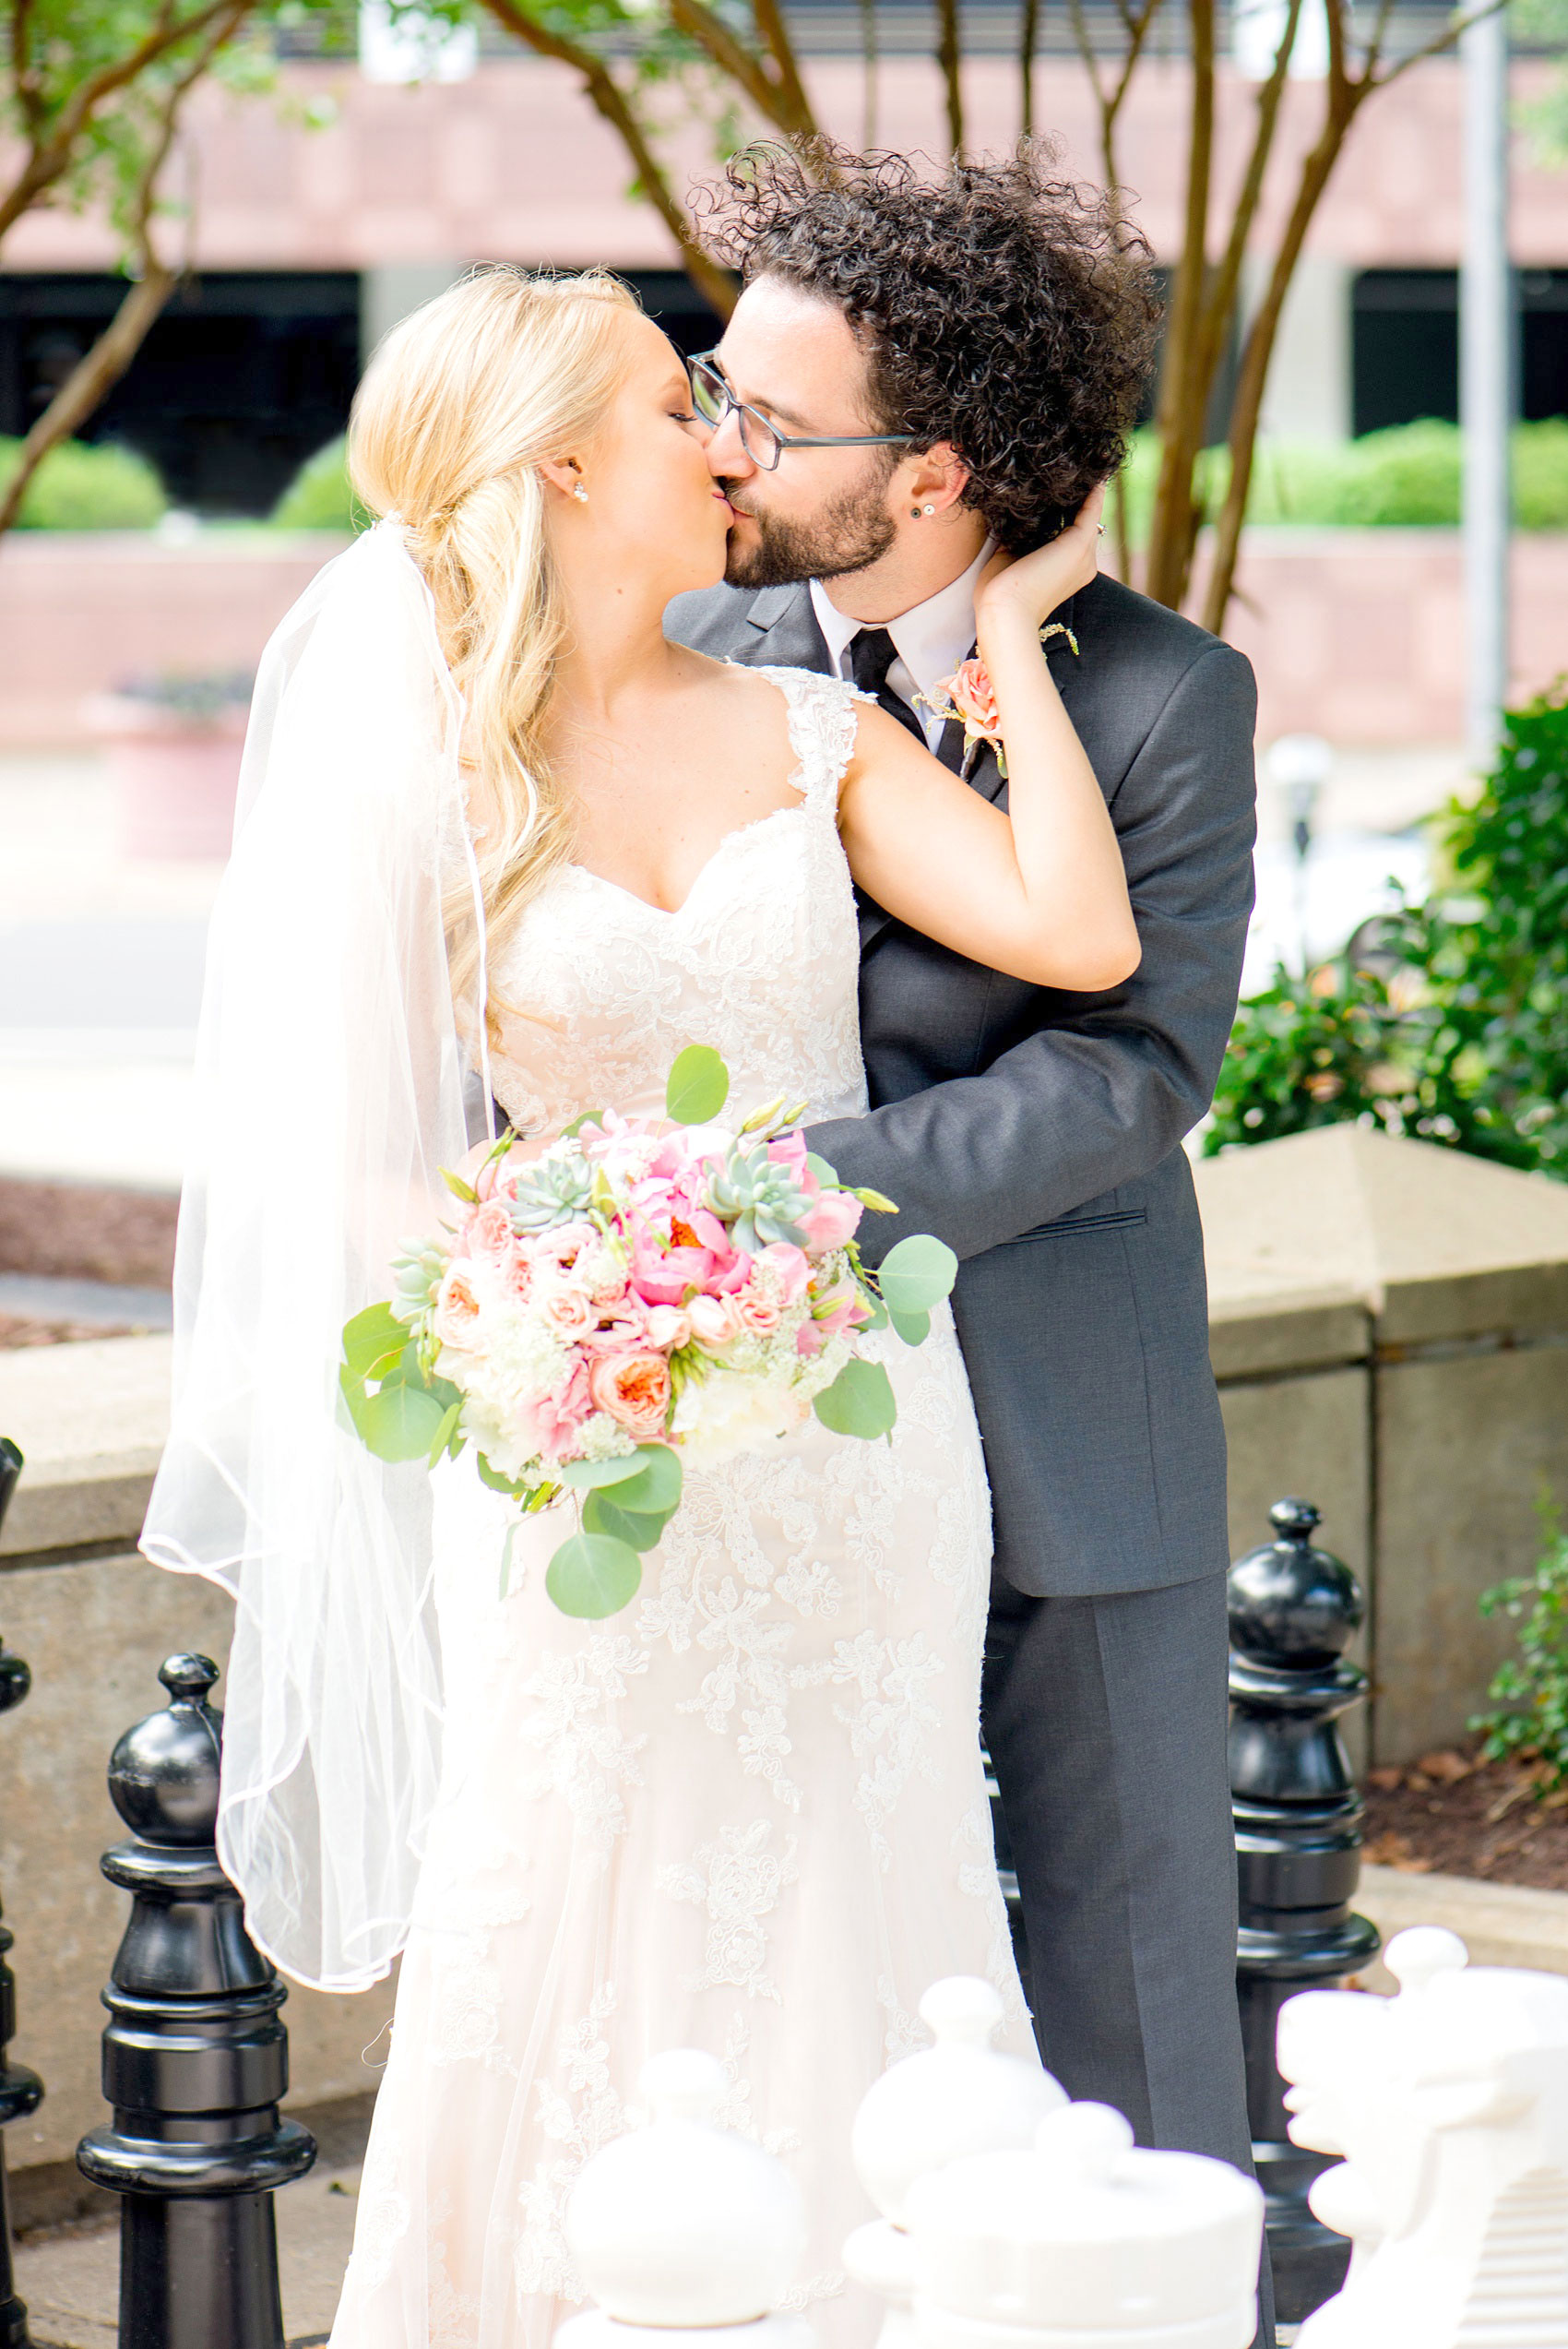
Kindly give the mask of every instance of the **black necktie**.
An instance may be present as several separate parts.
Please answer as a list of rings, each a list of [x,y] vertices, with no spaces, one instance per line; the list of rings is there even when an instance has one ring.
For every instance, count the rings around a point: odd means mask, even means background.
[[[862,628],[849,646],[853,681],[861,690],[875,697],[881,708],[892,715],[925,746],[929,746],[919,713],[886,684],[888,670],[898,652],[886,627]],[[954,772],[961,771],[964,740],[961,723],[951,719],[944,728],[934,755]]]

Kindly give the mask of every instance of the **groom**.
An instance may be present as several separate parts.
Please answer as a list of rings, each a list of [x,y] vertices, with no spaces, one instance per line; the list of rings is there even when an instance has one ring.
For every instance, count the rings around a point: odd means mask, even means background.
[[[1182,1139],[1206,1111],[1234,1011],[1252,894],[1253,686],[1244,659],[1172,613],[1102,576],[1059,612],[1050,667],[1103,788],[1122,845],[1144,954],[1133,979],[1095,996],[1038,989],[959,958],[861,900],[861,1009],[872,1115],[818,1126],[811,1140],[849,1182],[885,1190],[903,1211],[861,1225],[868,1259],[909,1228],[940,1234],[962,1259],[954,1303],[992,1485],[996,1542],[982,1719],[1023,1898],[1033,2013],[1044,2059],[1074,2097],[1105,2100],[1129,2116],[1140,2142],[1251,2163],[1235,1990],[1236,1866],[1226,1766],[1225,1445],[1208,1356],[1203,1238]],[[954,166],[933,185],[898,159],[849,159],[821,186],[778,151],[748,157],[717,208],[715,245],[744,287],[712,361],[695,368],[695,404],[717,422],[707,456],[734,508],[726,585],[676,601],[667,632],[707,653],[850,676],[956,767],[963,740],[921,700],[972,650],[974,583],[991,550],[1040,544],[1117,464],[1147,369],[1155,317],[1144,248],[1085,192],[1048,182],[1045,159]],[[992,801],[1006,788],[988,750],[968,779]]]

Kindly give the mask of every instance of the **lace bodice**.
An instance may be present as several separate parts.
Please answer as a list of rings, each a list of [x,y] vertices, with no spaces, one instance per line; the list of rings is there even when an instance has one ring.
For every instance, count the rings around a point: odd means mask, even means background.
[[[838,680],[791,668],[763,669],[785,696],[799,800],[726,835],[678,910],[666,912],[578,864],[560,866],[525,912],[491,977],[492,998],[518,1008],[502,1020],[504,1047],[491,1057],[494,1095],[519,1131],[554,1133],[586,1109],[661,1115],[669,1065],[688,1043],[717,1048],[731,1072],[731,1107],[744,1113],[782,1092],[807,1103],[810,1118],[859,1114],[867,1107],[857,1021],[858,936],[851,881],[837,826],[837,789],[855,740],[855,690]]]

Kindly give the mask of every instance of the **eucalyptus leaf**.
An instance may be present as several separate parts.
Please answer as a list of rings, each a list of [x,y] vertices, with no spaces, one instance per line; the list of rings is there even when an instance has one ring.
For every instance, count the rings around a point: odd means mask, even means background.
[[[636,1478],[617,1485],[614,1500],[620,1508],[645,1515],[670,1515],[679,1505],[683,1488],[683,1467],[679,1453],[668,1445],[642,1445],[637,1456],[642,1465]]]
[[[642,1570],[639,1556],[628,1544],[606,1534],[584,1532],[573,1535],[554,1552],[546,1573],[546,1592],[560,1612],[575,1618],[599,1619],[618,1612],[630,1603],[641,1581]]]
[[[910,1234],[889,1250],[878,1270],[878,1284],[891,1313],[913,1314],[928,1311],[951,1294],[957,1270],[957,1259],[952,1249],[932,1234]]]
[[[445,1416],[439,1403],[422,1387],[403,1383],[386,1385],[355,1412],[356,1425],[367,1448],[377,1457],[390,1463],[422,1460],[431,1452]]]
[[[640,1473],[644,1464],[641,1453],[635,1451],[629,1454],[599,1460],[582,1460],[567,1463],[560,1471],[561,1481],[576,1489],[584,1490],[621,1484]]]
[[[683,1050],[672,1064],[667,1083],[666,1114],[675,1123],[689,1126],[707,1125],[718,1116],[727,1101],[730,1089],[729,1072],[719,1054],[709,1046],[691,1045]]]
[[[838,1176],[836,1169],[819,1154],[808,1151],[805,1163],[807,1167],[823,1187],[830,1188],[838,1186]]]
[[[408,1342],[408,1328],[393,1315],[389,1306],[384,1300],[362,1310],[345,1324],[342,1334],[344,1363],[352,1374],[362,1379],[384,1356],[399,1354]]]
[[[429,1465],[434,1469],[440,1452],[450,1446],[451,1440],[456,1432],[460,1410],[460,1403],[455,1401],[447,1406],[431,1445],[429,1454]],[[431,1400],[440,1405],[434,1394]]]
[[[522,1497],[526,1489],[519,1481],[506,1476],[494,1469],[483,1453],[476,1453],[476,1465],[481,1481],[487,1488],[518,1498]]]
[[[584,1532],[607,1535],[623,1542],[637,1552],[647,1552],[657,1545],[668,1521],[668,1513],[647,1514],[628,1511],[599,1490],[588,1493],[583,1507],[582,1522]]]
[[[914,1346],[923,1343],[929,1335],[931,1324],[929,1312],[924,1310],[914,1313],[905,1313],[888,1308],[888,1318],[897,1335],[908,1345]]]
[[[560,1139],[574,1139],[580,1134],[584,1127],[589,1124],[602,1124],[604,1113],[599,1110],[589,1110],[582,1112],[562,1128]]]
[[[888,1433],[897,1422],[897,1405],[886,1372],[881,1365],[852,1358],[830,1385],[814,1398],[814,1409],[820,1422],[835,1432],[869,1440]]]

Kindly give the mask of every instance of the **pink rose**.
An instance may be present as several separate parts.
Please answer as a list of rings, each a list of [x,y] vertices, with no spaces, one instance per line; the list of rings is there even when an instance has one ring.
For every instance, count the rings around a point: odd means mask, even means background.
[[[743,1327],[738,1302],[734,1296],[700,1294],[693,1297],[687,1309],[695,1340],[705,1351],[719,1352],[731,1343],[741,1333]]]
[[[936,698],[946,697],[964,721],[968,733],[995,745],[1002,738],[1001,714],[993,688],[983,662],[978,656],[972,656],[961,663],[952,676],[941,682],[934,689]]]
[[[441,1282],[434,1318],[434,1332],[442,1343],[460,1348],[472,1346],[481,1312],[469,1270],[461,1263],[449,1266]]]
[[[753,1288],[747,1288],[733,1300],[744,1328],[757,1337],[766,1338],[774,1334],[778,1326],[782,1309],[780,1304]]]
[[[772,1266],[781,1282],[781,1302],[786,1306],[795,1304],[804,1293],[809,1280],[811,1269],[806,1257],[801,1248],[790,1243],[773,1243],[762,1249],[756,1260]]]
[[[666,1352],[676,1351],[689,1343],[692,1336],[692,1324],[688,1313],[671,1305],[657,1304],[647,1308],[644,1317],[647,1340],[650,1345]]]
[[[589,1390],[595,1404],[637,1438],[643,1441],[663,1431],[671,1392],[668,1365],[662,1355],[647,1349],[597,1359],[588,1371]]]
[[[805,1247],[812,1254],[819,1257],[844,1246],[856,1231],[863,1211],[861,1202],[844,1190],[829,1190],[820,1193],[802,1224]]]
[[[552,1269],[563,1274],[572,1271],[585,1249],[598,1246],[600,1236],[594,1226],[585,1221],[565,1225],[540,1235],[535,1243],[536,1255],[540,1267]]]
[[[461,1231],[462,1241],[469,1253],[481,1261],[499,1268],[505,1263],[512,1248],[514,1236],[508,1210],[500,1200],[493,1199],[470,1211],[465,1220]]]
[[[511,1303],[521,1305],[528,1302],[534,1284],[534,1259],[531,1246],[525,1240],[517,1240],[514,1244],[502,1270],[505,1293]]]
[[[600,1317],[599,1325],[582,1338],[580,1343],[587,1353],[597,1355],[623,1353],[645,1346],[647,1340],[644,1311],[634,1300],[629,1300],[625,1308],[608,1317]]]
[[[563,1283],[551,1285],[541,1300],[542,1318],[556,1335],[568,1341],[583,1337],[594,1328],[599,1314],[586,1293],[576,1286]]]

